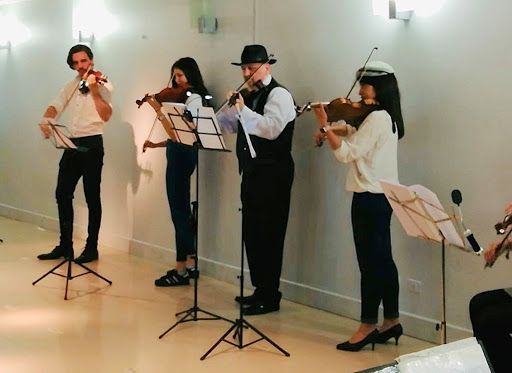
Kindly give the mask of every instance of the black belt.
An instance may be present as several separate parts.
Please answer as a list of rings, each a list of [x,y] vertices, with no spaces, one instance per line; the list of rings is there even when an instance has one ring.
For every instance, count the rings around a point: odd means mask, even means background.
[[[92,148],[101,149],[103,148],[103,139],[101,134],[97,135],[71,138],[70,139],[77,147],[77,151],[81,152],[85,152]]]

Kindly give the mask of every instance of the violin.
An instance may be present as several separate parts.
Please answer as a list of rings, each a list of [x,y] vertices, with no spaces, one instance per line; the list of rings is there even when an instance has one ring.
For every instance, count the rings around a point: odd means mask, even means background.
[[[245,99],[248,95],[254,92],[256,92],[264,88],[264,85],[261,80],[260,80],[256,82],[251,86],[247,86],[231,96],[228,100],[228,104],[230,107],[235,105],[236,104],[236,100],[241,96]]]
[[[261,80],[254,82],[252,86],[248,84],[253,78],[256,73],[267,63],[275,56],[270,54],[267,60],[258,67],[236,90],[236,93],[234,94],[223,103],[216,112],[216,116],[227,106],[231,107],[235,105],[238,98],[241,93],[242,97],[246,97],[250,93],[262,89],[264,86]]]
[[[161,90],[160,92],[153,95],[146,94],[142,99],[135,101],[139,108],[143,103],[147,102],[148,99],[152,97],[159,103],[166,102],[185,103],[187,99],[191,94],[190,90],[192,87],[187,83],[176,87],[167,87]]]
[[[499,243],[495,243],[495,247],[494,252],[490,249],[488,249],[489,253],[486,255],[486,263],[485,267],[492,267],[496,261],[498,257],[505,253],[506,253],[506,258],[509,259],[509,255],[512,248],[512,242],[508,241],[508,239],[512,231],[512,218],[511,214],[507,214],[503,220],[495,224],[494,229],[495,227],[497,235],[506,235]]]
[[[502,221],[495,224],[495,229],[497,234],[504,234],[509,225],[511,225],[512,223],[512,218],[511,214],[507,214]]]
[[[328,103],[319,102],[309,103],[301,107],[296,105],[296,110],[297,116],[302,115],[305,111],[309,111],[313,108],[319,107],[324,104],[328,122],[336,122],[342,120],[355,127],[359,127],[366,117],[372,112],[379,109],[379,104],[377,101],[370,99],[364,99],[358,102],[353,102],[347,98],[337,98]]]
[[[100,84],[106,83],[108,82],[107,78],[108,77],[99,71],[89,70],[82,78],[79,83],[78,90],[83,94],[87,94],[90,90],[89,88],[88,77],[92,75],[96,77],[96,82]]]

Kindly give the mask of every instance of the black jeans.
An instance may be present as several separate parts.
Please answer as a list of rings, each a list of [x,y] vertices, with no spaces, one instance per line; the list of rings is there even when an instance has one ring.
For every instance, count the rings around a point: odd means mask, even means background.
[[[167,161],[166,178],[167,195],[170,207],[171,215],[175,230],[176,254],[176,261],[183,262],[187,260],[187,256],[195,253],[194,240],[194,235],[192,227],[191,211],[190,204],[190,179],[197,163],[197,151],[194,147],[185,145],[168,140],[166,150]]]
[[[74,192],[79,179],[83,176],[83,187],[89,213],[88,224],[88,237],[86,243],[86,249],[97,250],[98,236],[101,222],[102,210],[100,196],[100,187],[104,153],[103,144],[103,140],[101,135],[91,136],[71,139],[79,147],[87,148],[86,152],[68,149],[64,150],[59,166],[58,180],[56,191],[56,197],[59,215],[60,233],[60,245],[69,248],[73,246],[73,222],[74,214],[72,201],[74,196]]]
[[[242,234],[245,244],[252,284],[255,288],[255,294],[261,301],[271,304],[279,304],[281,297],[279,289],[282,266],[284,243],[289,213],[291,189],[294,176],[294,162],[290,157],[279,161],[271,161],[267,164],[255,164],[245,169],[242,176],[241,196],[242,206]]]
[[[378,321],[378,309],[381,301],[383,302],[384,312],[384,317],[390,319],[399,318],[398,301],[399,291],[398,272],[392,256],[390,230],[390,224],[392,209],[384,194],[374,194],[367,192],[363,193],[354,193],[351,212],[353,232],[358,262],[361,275],[361,322],[375,325]]]
[[[482,342],[490,360],[496,373],[507,372],[511,371],[510,355],[512,352],[512,297],[502,289],[480,293],[474,296],[470,302],[469,311],[475,337]]]

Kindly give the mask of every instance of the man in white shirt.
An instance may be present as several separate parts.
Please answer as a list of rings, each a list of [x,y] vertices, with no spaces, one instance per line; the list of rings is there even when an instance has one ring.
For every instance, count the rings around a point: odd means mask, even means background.
[[[240,119],[244,127],[238,124],[237,153],[242,180],[241,193],[243,222],[242,233],[245,243],[252,283],[255,288],[254,294],[243,299],[245,315],[258,315],[279,310],[281,295],[279,289],[284,243],[290,204],[290,196],[294,173],[294,164],[291,154],[292,139],[295,119],[295,108],[293,99],[288,90],[275,81],[270,74],[270,66],[277,61],[268,57],[266,49],[260,45],[249,45],[244,48],[240,63],[231,63],[241,67],[243,76],[250,87],[261,81],[263,88],[254,91],[244,98],[240,97],[235,101],[240,110]],[[256,158],[251,156],[244,129],[248,135],[256,153]],[[242,301],[237,296],[236,301]]]
[[[40,125],[41,132],[46,139],[51,135],[52,130],[48,123],[51,118],[59,117],[68,108],[68,129],[71,134],[71,139],[78,149],[65,149],[60,162],[56,193],[59,216],[60,234],[60,243],[52,252],[37,256],[41,260],[57,259],[61,257],[73,258],[73,208],[72,201],[74,192],[79,179],[83,177],[84,192],[89,211],[88,236],[85,248],[80,256],[74,260],[80,263],[87,263],[98,259],[97,244],[102,212],[100,196],[100,186],[104,152],[102,135],[105,124],[112,116],[111,96],[113,88],[111,83],[103,79],[99,79],[96,74],[91,73],[93,68],[93,54],[90,48],[84,45],[75,45],[69,51],[67,61],[68,66],[77,72],[77,76],[66,84],[57,97],[46,110]]]

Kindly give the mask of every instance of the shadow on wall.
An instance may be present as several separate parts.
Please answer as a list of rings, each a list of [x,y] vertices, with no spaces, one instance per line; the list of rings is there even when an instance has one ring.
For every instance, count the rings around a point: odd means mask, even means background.
[[[105,234],[104,241],[107,245],[127,250],[129,243],[133,236],[133,202],[139,188],[141,175],[146,174],[151,178],[152,172],[144,169],[139,166],[137,158],[137,148],[135,142],[134,133],[131,123],[123,122],[115,113],[106,128],[104,134],[105,158],[102,179],[102,199],[103,207],[102,230]]]

